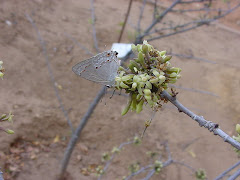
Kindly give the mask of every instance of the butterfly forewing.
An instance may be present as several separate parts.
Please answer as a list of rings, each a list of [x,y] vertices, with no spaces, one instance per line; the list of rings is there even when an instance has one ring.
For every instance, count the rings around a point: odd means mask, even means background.
[[[91,58],[81,62],[73,66],[72,70],[78,75],[88,80],[96,82],[101,84],[110,86],[114,85],[115,79],[118,69],[120,65],[120,61],[117,58],[117,52],[115,51],[106,51],[104,52],[96,55]]]

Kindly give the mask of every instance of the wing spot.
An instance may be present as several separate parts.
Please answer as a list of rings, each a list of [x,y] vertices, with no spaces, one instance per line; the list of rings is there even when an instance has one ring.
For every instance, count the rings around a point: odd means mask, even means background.
[[[110,54],[110,53],[108,53],[107,55],[109,58]]]

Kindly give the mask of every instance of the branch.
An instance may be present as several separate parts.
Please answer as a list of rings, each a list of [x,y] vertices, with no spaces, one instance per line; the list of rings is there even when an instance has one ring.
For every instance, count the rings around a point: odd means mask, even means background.
[[[143,0],[143,3],[141,8],[139,17],[137,25],[137,31],[140,35],[141,27],[141,22],[143,15],[144,10],[147,0]]]
[[[95,0],[91,0],[91,9],[92,23],[92,27],[93,33],[92,31],[93,34],[94,46],[97,52],[99,53],[98,41],[96,36],[95,21],[96,21],[95,16],[95,12],[93,2]]]
[[[235,140],[232,138],[227,134],[219,128],[219,125],[210,121],[205,120],[202,116],[199,116],[195,114],[181,104],[176,98],[177,97],[172,97],[167,91],[163,91],[161,94],[162,97],[168,100],[174,105],[178,108],[179,112],[183,112],[184,113],[190,117],[197,122],[198,122],[201,127],[203,126],[209,130],[209,131],[214,133],[214,135],[216,135],[220,136],[223,140],[239,150],[240,150],[240,143]]]
[[[105,93],[105,86],[103,86],[95,98],[90,105],[87,112],[85,114],[81,120],[79,125],[78,126],[76,130],[72,135],[67,147],[64,154],[63,160],[61,164],[60,175],[59,174],[60,179],[62,178],[65,172],[69,161],[73,150],[80,135],[88,120],[91,115],[96,107],[101,98]]]
[[[42,37],[35,23],[31,17],[27,14],[25,14],[25,15],[27,19],[31,24],[32,26],[35,30],[37,34],[39,42],[40,42],[42,50],[42,52],[45,58],[45,62],[47,66],[49,75],[50,75],[51,81],[54,88],[55,94],[59,103],[60,107],[60,108],[64,114],[65,117],[72,131],[73,134],[74,130],[74,129],[70,120],[68,116],[68,112],[65,109],[60,95],[58,89],[55,84],[56,81],[54,76],[53,73],[49,60],[47,53],[45,42]]]
[[[0,170],[0,180],[4,180],[3,176],[1,175],[3,174]]]
[[[133,0],[130,0],[129,3],[126,16],[125,17],[124,23],[121,30],[120,35],[118,39],[118,43],[120,43],[122,36],[122,35],[124,31],[127,20],[129,15],[132,3]]]
[[[229,180],[235,180],[239,175],[240,177],[240,169],[238,169],[237,172],[236,172],[231,176],[227,179]]]
[[[196,28],[210,23],[227,15],[232,12],[240,6],[240,3],[231,9],[227,11],[223,14],[214,18],[210,19],[199,20],[188,23],[178,26],[174,27],[176,28],[183,27],[187,26],[191,24],[197,24],[193,26],[188,28],[184,29],[178,31],[163,35],[155,37],[148,39],[146,40],[149,41],[150,41],[163,38],[177,34],[185,32]],[[148,35],[148,32],[145,34]],[[172,27],[171,29],[173,29]]]
[[[103,172],[106,172],[111,163],[115,157],[117,153],[116,151],[111,157],[110,160],[108,160],[103,170]],[[129,141],[131,142],[125,142],[120,145],[119,145],[118,149],[121,150],[124,146],[134,143],[134,141]],[[102,173],[98,178],[98,180],[102,180],[101,179],[103,175]]]
[[[86,47],[81,44],[74,38],[70,35],[68,33],[64,32],[64,35],[68,38],[74,43],[78,46],[83,50],[87,53],[86,54],[93,56],[94,54],[87,49]]]
[[[178,56],[176,57],[181,57],[189,59],[195,59],[196,60],[205,62],[213,64],[218,64],[214,61],[208,60],[203,58],[192,56],[194,55],[189,55],[181,54],[171,53],[168,55]]]
[[[172,10],[172,8],[178,4],[181,0],[176,0],[173,4],[166,9],[159,17],[154,20],[150,26],[146,29],[142,35],[139,35],[139,37],[137,37],[136,42],[134,44],[142,43],[141,42],[142,40],[146,33],[147,35],[153,27],[163,19],[168,12]]]
[[[188,88],[180,86],[177,86],[173,84],[169,84],[170,88],[171,87],[182,89],[188,91],[195,92],[203,94],[205,94],[219,98],[219,96],[211,92],[207,91],[200,90],[192,88]]]
[[[226,170],[218,176],[217,176],[215,180],[220,180],[221,179],[226,175],[232,170],[238,166],[240,165],[240,161],[238,162],[231,167]]]

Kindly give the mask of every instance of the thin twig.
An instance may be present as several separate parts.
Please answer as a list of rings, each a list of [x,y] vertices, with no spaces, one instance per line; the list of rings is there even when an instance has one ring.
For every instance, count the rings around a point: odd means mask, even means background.
[[[118,43],[122,42],[121,41],[122,36],[124,31],[127,20],[129,15],[132,3],[133,0],[129,0],[129,3],[126,16],[125,15],[125,19],[121,30],[118,40]]]
[[[240,161],[238,162],[223,172],[218,176],[214,179],[216,180],[220,180],[221,179],[231,171],[235,168],[240,165]]]
[[[203,126],[204,127],[208,129],[209,131],[214,133],[214,135],[216,135],[220,136],[223,140],[239,150],[240,150],[240,143],[235,140],[232,138],[227,134],[219,128],[219,125],[210,121],[205,120],[202,116],[199,116],[192,112],[181,104],[176,98],[177,97],[172,97],[167,91],[163,91],[161,94],[162,97],[168,100],[174,105],[178,108],[179,112],[183,112],[184,113],[190,117],[197,122],[198,122],[201,127]]]
[[[96,21],[95,16],[94,4],[94,0],[90,0],[91,2],[91,9],[92,23],[92,31],[93,35],[94,45],[95,48],[98,53],[101,52],[99,50],[97,37],[96,36],[95,21]]]
[[[205,62],[212,64],[218,64],[214,61],[208,60],[203,58],[192,56],[194,55],[189,55],[181,54],[171,53],[168,55],[178,56],[176,57],[181,57],[189,59],[192,59]]]
[[[180,86],[177,86],[173,84],[169,84],[170,87],[172,87],[185,90],[187,91],[198,92],[196,93],[206,94],[212,96],[220,98],[219,97],[218,95],[208,91],[205,91],[192,88],[188,88]]]
[[[172,10],[181,0],[175,0],[177,1],[173,2],[173,4],[166,9],[161,15],[158,15],[160,16],[156,18],[149,27],[145,30],[143,34],[139,36],[136,40],[136,43],[135,44],[141,43],[142,40],[146,33],[147,34],[148,34],[154,26],[162,20],[168,12]]]
[[[227,179],[229,180],[234,180],[238,177],[240,176],[240,169],[238,169],[237,172],[236,172],[231,176]]]
[[[54,88],[55,94],[59,103],[60,107],[60,108],[64,114],[65,117],[69,125],[73,134],[74,130],[74,129],[70,120],[68,116],[68,112],[65,109],[60,95],[59,94],[58,88],[56,87],[55,82],[56,82],[53,73],[49,60],[47,53],[45,42],[42,37],[35,23],[31,17],[27,14],[25,14],[25,15],[27,19],[31,24],[35,30],[37,34],[39,42],[40,42],[42,50],[42,52],[45,58],[45,62],[47,66],[48,70],[51,80],[52,84]]]
[[[86,54],[93,56],[94,54],[87,49],[86,47],[81,44],[74,38],[69,34],[65,32],[64,31],[64,35],[68,38],[74,43],[78,46],[83,50],[87,53]]]
[[[111,163],[115,157],[117,153],[116,151],[111,157],[110,160],[108,160],[103,170],[103,172],[106,172]],[[120,145],[119,145],[118,149],[121,150],[124,146],[134,143],[134,141],[129,141],[131,142],[125,142]],[[101,179],[104,174],[101,174],[98,178],[98,180],[102,180]]]
[[[197,28],[201,26],[206,25],[223,17],[227,15],[237,9],[240,5],[240,3],[231,9],[227,11],[223,14],[214,18],[211,19],[197,20],[200,21],[191,27],[187,28],[174,32],[163,35],[162,35],[155,37],[147,39],[147,41],[152,41],[154,40],[163,38],[167,37],[181,33]],[[182,27],[187,25],[190,23],[186,23],[188,24],[181,25]],[[194,22],[190,22],[191,24]],[[148,34],[148,32],[145,33]],[[180,27],[179,25],[178,27]]]
[[[141,29],[141,22],[143,15],[144,10],[146,3],[147,0],[143,0],[142,5],[140,12],[140,13],[137,25],[137,31],[140,35]]]

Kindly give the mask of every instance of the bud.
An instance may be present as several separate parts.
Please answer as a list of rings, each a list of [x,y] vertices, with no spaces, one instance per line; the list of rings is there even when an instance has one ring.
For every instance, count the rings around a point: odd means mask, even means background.
[[[150,89],[152,89],[152,85],[148,80],[146,83],[146,87]]]
[[[134,90],[137,86],[137,83],[135,82],[133,82],[132,87]]]
[[[152,97],[150,96],[151,94],[151,90],[149,89],[145,89],[143,90],[145,95],[148,96]]]
[[[143,76],[142,79],[143,82],[146,82],[148,80],[147,77]]]
[[[144,54],[147,54],[148,52],[148,46],[145,44],[142,45],[142,50]]]
[[[136,47],[133,43],[131,46],[132,51],[135,53],[137,52],[137,45]]]
[[[236,131],[239,135],[240,133],[240,124],[237,124],[236,127]]]
[[[127,81],[133,78],[134,75],[132,74],[130,74],[122,77],[122,81]]]
[[[142,52],[139,52],[138,55],[138,59],[141,65],[145,66],[144,62],[145,60],[144,61],[144,56]]]
[[[153,70],[152,73],[157,77],[160,75],[158,71],[157,70]]]
[[[5,131],[9,134],[14,134],[14,131],[9,129],[8,129]]]
[[[4,73],[0,72],[0,78],[2,78],[3,80]]]
[[[170,73],[174,72],[178,74],[181,72],[181,68],[172,67],[166,70],[168,71],[166,72]]]
[[[176,76],[178,75],[174,72],[169,75],[172,79],[173,78],[178,77]]]
[[[160,53],[160,56],[164,56],[166,53],[166,51],[162,51],[158,53]]]
[[[129,99],[127,105],[122,111],[121,115],[123,116],[124,115],[129,111],[132,101],[132,95],[129,95]]]
[[[149,80],[151,81],[150,82],[154,84],[158,82],[158,78],[153,78]]]
[[[3,61],[0,61],[0,67],[3,63]]]
[[[120,81],[122,80],[121,77],[117,77],[119,76],[115,77],[115,81],[121,82]]]
[[[168,61],[173,57],[171,56],[165,56],[167,57],[163,58],[163,61],[164,63]]]
[[[121,81],[120,86],[125,89],[130,88],[129,86],[122,82]]]
[[[144,99],[143,99],[137,104],[136,108],[136,112],[139,113],[142,111],[143,107]]]

